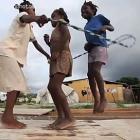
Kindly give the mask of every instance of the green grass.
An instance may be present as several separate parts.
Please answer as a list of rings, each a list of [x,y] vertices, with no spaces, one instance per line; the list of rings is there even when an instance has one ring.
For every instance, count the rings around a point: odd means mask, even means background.
[[[123,104],[125,103],[116,103],[118,108],[128,108]]]
[[[89,103],[84,103],[80,104],[71,105],[69,106],[73,109],[91,109],[93,106],[93,104]]]
[[[47,109],[55,108],[55,105],[53,104],[45,104],[43,105],[39,104],[27,103],[23,106],[25,107],[35,109],[36,108],[37,109],[42,108],[40,109],[44,109],[49,108]],[[89,103],[80,103],[76,104],[72,104],[69,106],[73,109],[88,109],[92,108],[93,104]]]

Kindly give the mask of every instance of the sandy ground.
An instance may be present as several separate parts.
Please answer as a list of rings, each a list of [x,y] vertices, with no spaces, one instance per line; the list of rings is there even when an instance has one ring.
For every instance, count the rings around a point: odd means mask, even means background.
[[[74,125],[75,126],[68,129],[70,130],[49,130],[48,128],[48,124],[52,122],[53,120],[23,120],[21,121],[29,125],[27,128],[22,130],[0,129],[0,140],[140,140],[140,119],[130,119],[124,120],[126,119],[120,120],[77,120]]]
[[[27,128],[25,129],[20,130],[4,129],[1,124],[0,127],[0,140],[140,140],[140,109],[118,109],[106,110],[105,113],[99,114],[92,114],[92,109],[72,109],[72,112],[75,117],[76,120],[74,126],[66,130],[52,130],[48,129],[48,125],[53,122],[53,121],[56,116],[56,112],[49,112],[52,110],[48,109],[15,109],[14,111],[17,116],[18,119],[23,122],[27,124]],[[3,109],[0,109],[0,116],[3,111]]]

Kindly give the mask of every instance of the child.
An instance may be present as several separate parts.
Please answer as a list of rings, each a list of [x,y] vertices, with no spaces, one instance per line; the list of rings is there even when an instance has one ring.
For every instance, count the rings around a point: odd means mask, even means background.
[[[26,84],[25,80],[21,67],[23,67],[26,62],[27,53],[27,49],[29,41],[33,41],[32,42],[38,51],[39,51],[47,57],[48,60],[49,56],[40,46],[36,40],[33,34],[30,23],[35,22],[42,25],[46,23],[48,21],[47,20],[46,16],[36,16],[35,13],[35,9],[31,3],[25,0],[23,1],[25,2],[21,3],[18,7],[17,6],[15,7],[19,9],[19,13],[15,18],[13,21],[8,33],[5,39],[0,42],[0,91],[7,92],[7,96],[6,107],[1,119],[2,123],[6,128],[15,129],[20,128],[24,128],[26,125],[20,122],[15,119],[13,113],[13,109],[20,91],[26,91]]]
[[[97,36],[93,36],[87,33],[85,33],[86,38],[87,42],[85,45],[85,50],[88,51],[88,75],[89,83],[92,93],[94,97],[94,107],[93,111],[94,113],[99,112],[104,112],[105,107],[107,103],[106,96],[105,98],[104,82],[102,77],[101,72],[102,65],[105,65],[106,64],[108,55],[107,54],[107,44],[106,40]],[[96,14],[97,10],[97,6],[95,5],[90,1],[89,2],[85,2],[81,8],[81,13],[82,17],[88,21],[85,26],[85,30],[89,30],[104,37],[106,37],[106,30],[113,31],[114,29],[109,20],[102,15],[101,14],[97,15]],[[96,83],[97,84],[99,91],[99,95],[96,89]]]
[[[70,38],[70,33],[67,26],[63,24],[60,24],[60,22],[52,22],[52,26],[55,28],[52,33],[50,41],[48,35],[45,35],[44,37],[45,41],[50,47],[51,54],[50,69],[50,80],[48,85],[48,89],[50,92],[58,113],[58,117],[54,123],[50,125],[51,128],[58,129],[65,129],[73,125],[73,120],[67,100],[65,95],[62,89],[62,84],[65,77],[70,76],[71,76],[72,66],[72,58],[71,53],[69,47],[71,36]],[[51,16],[52,19],[54,20],[58,20],[62,19],[66,21],[67,22],[69,22],[68,18],[65,12],[62,8],[61,8],[54,10],[54,11]]]

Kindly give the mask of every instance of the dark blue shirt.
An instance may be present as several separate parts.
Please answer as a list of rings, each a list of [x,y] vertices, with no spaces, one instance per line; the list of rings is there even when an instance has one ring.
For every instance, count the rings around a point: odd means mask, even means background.
[[[87,30],[91,31],[95,33],[99,32],[97,31],[100,30],[102,26],[107,25],[111,24],[110,23],[110,20],[109,20],[102,15],[100,14],[96,16],[93,16],[86,24],[84,29]],[[106,38],[106,32],[103,32],[99,34],[104,37],[105,38],[102,38],[99,37],[95,35],[90,35],[89,33],[85,32],[85,34],[87,42],[92,44],[96,46],[98,46],[107,47],[107,43],[105,39],[103,39]]]

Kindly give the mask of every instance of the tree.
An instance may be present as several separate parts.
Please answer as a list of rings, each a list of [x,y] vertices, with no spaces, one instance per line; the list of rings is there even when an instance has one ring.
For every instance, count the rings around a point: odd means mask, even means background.
[[[125,83],[129,85],[134,85],[139,84],[139,79],[136,77],[122,77],[121,79],[116,81],[117,82]]]

